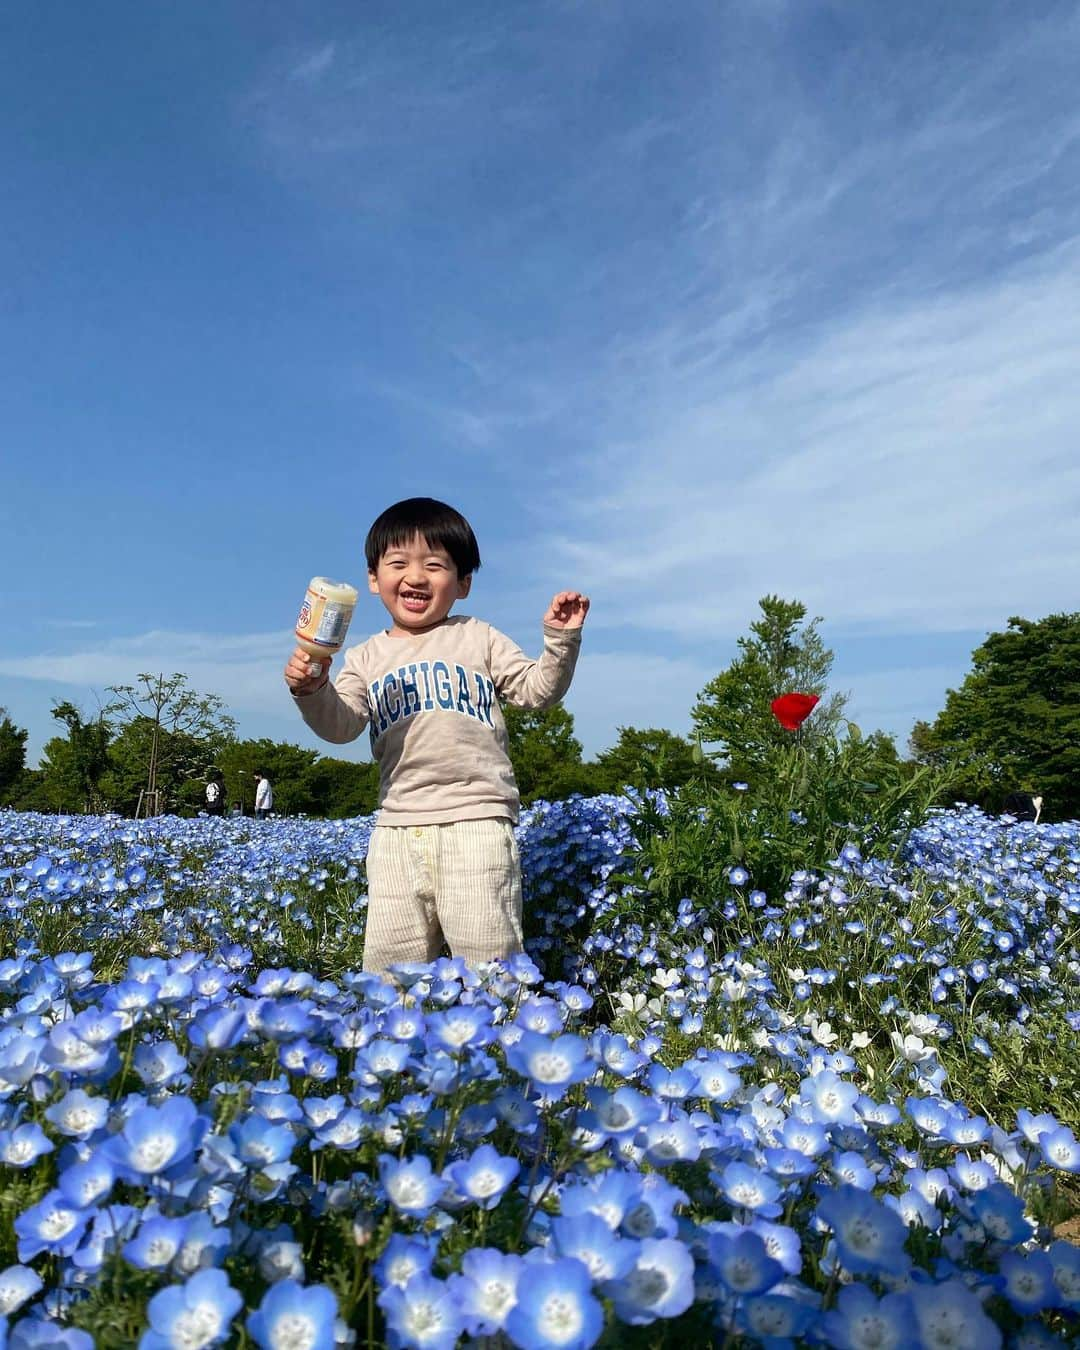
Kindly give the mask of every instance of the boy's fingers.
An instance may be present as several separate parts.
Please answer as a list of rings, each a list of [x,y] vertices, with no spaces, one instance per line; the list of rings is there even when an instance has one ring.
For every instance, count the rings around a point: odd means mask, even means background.
[[[314,658],[302,649],[296,648],[292,654],[284,671],[285,680],[291,689],[295,690],[321,681],[332,661],[332,657]]]

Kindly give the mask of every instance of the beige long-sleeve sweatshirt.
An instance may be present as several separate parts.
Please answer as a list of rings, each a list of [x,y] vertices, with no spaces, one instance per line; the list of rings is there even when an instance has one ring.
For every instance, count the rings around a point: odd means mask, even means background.
[[[373,757],[380,769],[379,825],[435,824],[494,817],[518,820],[519,796],[508,754],[507,734],[500,702],[533,710],[557,704],[569,688],[580,647],[581,631],[544,625],[544,650],[539,660],[530,659],[512,640],[480,619],[453,615],[428,633],[394,638],[384,631],[347,650],[337,680],[295,700],[306,723],[321,737],[336,744],[351,741],[368,727]]]

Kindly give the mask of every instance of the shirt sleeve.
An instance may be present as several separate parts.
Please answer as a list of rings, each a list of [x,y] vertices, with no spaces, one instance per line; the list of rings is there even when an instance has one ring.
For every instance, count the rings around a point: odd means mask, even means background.
[[[569,689],[581,644],[581,628],[559,628],[545,624],[543,629],[544,647],[539,660],[531,659],[509,638],[494,628],[490,629],[489,668],[497,693],[501,700],[524,709],[545,709],[558,703]]]
[[[357,738],[368,727],[369,715],[367,682],[358,657],[359,647],[348,649],[342,669],[333,683],[328,682],[313,694],[293,696],[304,722],[322,739],[338,744],[344,744]]]

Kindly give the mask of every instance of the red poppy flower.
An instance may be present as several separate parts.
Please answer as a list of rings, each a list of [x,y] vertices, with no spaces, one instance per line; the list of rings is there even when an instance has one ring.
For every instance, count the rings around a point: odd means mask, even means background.
[[[772,700],[771,709],[783,729],[796,732],[820,700],[817,695],[798,693],[789,693]]]

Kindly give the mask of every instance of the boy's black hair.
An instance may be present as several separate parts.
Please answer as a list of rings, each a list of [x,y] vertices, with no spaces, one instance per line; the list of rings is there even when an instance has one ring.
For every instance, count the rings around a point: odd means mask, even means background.
[[[370,528],[364,545],[368,570],[374,573],[383,554],[393,548],[407,545],[416,534],[422,536],[431,547],[444,549],[454,562],[459,578],[464,579],[478,570],[481,564],[477,541],[469,522],[453,507],[427,496],[402,500],[383,511]]]

